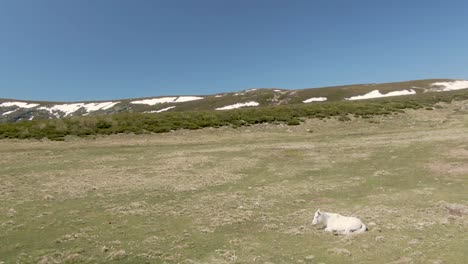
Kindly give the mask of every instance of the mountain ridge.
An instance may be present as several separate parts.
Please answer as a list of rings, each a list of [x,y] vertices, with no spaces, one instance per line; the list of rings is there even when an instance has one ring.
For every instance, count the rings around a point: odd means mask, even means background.
[[[379,84],[379,85],[390,84],[397,84],[411,82],[431,81],[435,82],[442,81],[466,81],[465,79],[453,78],[432,78],[428,79],[420,79],[401,81],[397,81],[378,83],[360,83],[346,84],[332,85],[312,87],[300,88],[292,88],[270,87],[252,87],[240,90],[228,91],[221,92],[210,94],[178,94],[159,95],[138,97],[124,98],[109,99],[85,100],[72,100],[68,101],[66,100],[62,101],[58,100],[46,100],[24,99],[0,97],[0,102],[5,101],[12,100],[24,102],[47,103],[68,103],[91,102],[120,101],[129,100],[145,99],[149,98],[166,97],[189,96],[205,96],[221,94],[233,93],[251,90],[274,90],[295,91],[299,91],[313,89],[322,89],[339,88],[343,88],[355,86],[367,86]]]
[[[411,95],[429,92],[441,92],[468,88],[468,81],[459,79],[423,79],[398,82],[357,84],[297,89],[273,88],[252,88],[239,91],[218,93],[207,95],[188,95],[154,96],[109,100],[74,101],[70,102],[30,100],[23,100],[0,98],[0,123],[7,123],[37,119],[53,119],[73,116],[104,115],[126,112],[158,113],[168,111],[193,111],[226,110],[247,107],[258,107],[291,104],[321,103],[321,102],[371,99],[383,97]]]

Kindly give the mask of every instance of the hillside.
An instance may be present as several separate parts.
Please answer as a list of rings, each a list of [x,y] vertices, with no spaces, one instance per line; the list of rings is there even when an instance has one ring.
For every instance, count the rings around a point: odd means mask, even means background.
[[[309,119],[329,119],[334,117],[343,122],[358,118],[366,119],[380,115],[391,115],[403,113],[409,109],[422,109],[433,110],[439,107],[438,103],[464,100],[468,100],[468,89],[462,89],[468,81],[425,80],[400,83],[349,86],[309,89],[290,91],[275,89],[264,89],[248,90],[238,93],[207,96],[181,96],[137,99],[114,102],[90,102],[63,104],[51,103],[5,101],[1,105],[8,110],[2,114],[7,120],[10,115],[30,115],[29,121],[22,117],[16,119],[17,122],[0,123],[0,139],[4,138],[65,140],[69,136],[86,136],[120,134],[120,133],[145,134],[169,132],[181,129],[188,129],[192,130],[209,127],[215,128],[228,126],[234,128],[264,123],[298,125]],[[402,89],[403,84],[413,88]]]
[[[341,122],[336,119],[308,119],[296,126],[261,124],[248,127],[190,130],[178,130],[171,133],[134,135],[122,134],[90,139],[75,138],[62,142],[27,140],[0,140],[1,167],[0,204],[0,249],[0,263],[211,263],[215,264],[242,263],[466,263],[468,243],[468,144],[467,139],[468,99],[439,104],[434,110],[418,109],[395,115],[381,115]],[[323,211],[359,217],[370,229],[363,234],[348,236],[335,236],[312,224],[313,213],[319,208]]]
[[[468,81],[448,79],[428,79],[411,81],[376,84],[360,84],[341,86],[292,90],[272,88],[250,89],[237,92],[230,92],[211,95],[185,96],[179,95],[160,97],[137,98],[120,100],[73,102],[59,102],[29,101],[10,99],[0,99],[0,123],[9,123],[27,120],[56,119],[65,117],[106,115],[120,113],[150,113],[171,112],[225,110],[240,108],[261,106],[271,106],[295,104],[314,104],[326,101],[330,102],[368,99],[393,96],[412,95],[430,92],[448,91],[468,88]]]

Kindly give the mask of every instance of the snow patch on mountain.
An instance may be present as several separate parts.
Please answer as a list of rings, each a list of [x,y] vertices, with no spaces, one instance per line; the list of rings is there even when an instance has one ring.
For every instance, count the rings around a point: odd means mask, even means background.
[[[303,101],[303,103],[318,102],[322,101],[326,101],[328,99],[325,97],[313,97],[308,99],[307,99]]]
[[[158,98],[148,99],[133,101],[130,103],[135,104],[139,104],[154,105],[163,103],[167,103],[174,102],[175,99],[177,99],[177,97],[161,97],[163,98]]]
[[[432,83],[431,86],[443,87],[441,89],[437,89],[437,91],[450,91],[454,90],[467,89],[468,87],[468,81],[466,80],[457,80],[459,81],[444,82],[440,82]]]
[[[0,104],[0,107],[9,107],[16,106],[20,108],[32,108],[40,105],[38,104],[29,103],[21,102],[5,102]]]
[[[89,112],[101,110],[106,110],[111,108],[120,102],[102,102],[100,103],[88,103],[83,105],[83,109],[84,107],[87,112]]]
[[[400,96],[404,95],[408,95],[417,94],[415,93],[417,92],[412,89],[408,90],[394,91],[384,94],[380,93],[379,90],[374,90],[370,92],[363,95],[353,96],[349,98],[345,98],[345,100],[358,100],[369,99],[385,97]]]
[[[148,111],[144,112],[146,113],[158,113],[162,112],[167,111],[176,107],[177,106],[171,106],[169,107],[158,110]]]
[[[130,103],[134,104],[138,104],[153,105],[165,103],[176,103],[192,101],[197,100],[204,99],[203,97],[191,96],[181,96],[179,97],[165,97],[148,99],[133,101]]]
[[[43,110],[47,111],[52,114],[58,118],[60,117],[60,111],[62,114],[63,112],[65,117],[77,111],[82,108],[88,113],[95,111],[102,110],[106,110],[110,108],[119,103],[120,102],[103,102],[99,103],[81,103],[63,104],[55,105],[51,107],[48,107],[44,106],[37,109],[42,110]]]
[[[4,116],[12,113],[18,110],[19,109],[21,108],[16,108],[16,109],[9,111],[3,113],[2,115]]]
[[[242,103],[238,103],[231,105],[226,106],[219,108],[214,109],[216,110],[228,110],[235,109],[239,108],[246,107],[258,106],[259,104],[260,103],[253,101],[249,101],[251,102]]]
[[[41,107],[38,109],[47,111],[57,117],[58,117],[61,115],[57,112],[61,112],[65,114],[64,116],[67,116],[75,112],[81,108],[84,104],[82,103],[75,103],[73,104],[67,104],[55,105],[52,107]]]
[[[203,97],[191,96],[182,96],[178,97],[175,101],[176,102],[186,102],[191,101],[204,99]]]

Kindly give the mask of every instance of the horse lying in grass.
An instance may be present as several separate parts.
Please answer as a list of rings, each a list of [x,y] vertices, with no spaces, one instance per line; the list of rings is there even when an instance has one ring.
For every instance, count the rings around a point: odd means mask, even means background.
[[[312,223],[314,225],[322,223],[326,226],[324,231],[329,232],[333,232],[339,234],[353,234],[360,233],[364,232],[368,230],[365,224],[359,219],[355,217],[349,217],[334,213],[321,212],[319,208],[315,214]]]

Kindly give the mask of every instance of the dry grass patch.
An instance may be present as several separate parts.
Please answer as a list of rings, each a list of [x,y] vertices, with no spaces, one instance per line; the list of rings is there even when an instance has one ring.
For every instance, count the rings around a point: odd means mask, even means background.
[[[240,128],[205,129],[154,135],[117,135],[64,142],[0,141],[0,152],[5,156],[0,167],[0,241],[8,241],[0,250],[0,261],[24,263],[65,263],[69,262],[108,263],[306,263],[460,263],[466,258],[468,218],[467,173],[465,161],[468,156],[466,142],[466,127],[468,116],[460,114],[460,105],[445,105],[443,109],[410,111],[406,114],[378,117],[371,120],[355,118],[349,122],[310,120],[296,127],[262,125]],[[334,236],[311,224],[312,214],[317,209],[358,217],[369,226],[370,231],[358,236]]]

